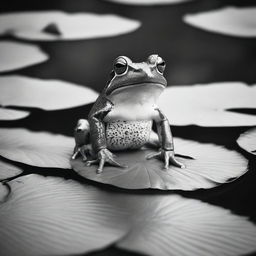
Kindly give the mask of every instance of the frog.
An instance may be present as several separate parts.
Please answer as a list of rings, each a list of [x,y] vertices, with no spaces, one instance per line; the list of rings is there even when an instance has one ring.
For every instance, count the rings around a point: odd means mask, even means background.
[[[80,153],[87,166],[98,164],[96,173],[101,174],[106,164],[117,167],[126,168],[124,164],[118,162],[116,156],[113,152],[129,150],[138,150],[148,145],[158,147],[158,151],[147,155],[146,159],[158,158],[159,160],[164,162],[163,168],[168,170],[171,164],[180,168],[185,168],[185,165],[177,160],[175,156],[173,138],[169,122],[167,118],[157,105],[158,98],[167,86],[167,81],[164,75],[166,64],[163,58],[156,54],[151,54],[144,62],[133,62],[128,56],[119,56],[114,60],[113,65],[108,82],[92,107],[87,119],[79,119],[74,134],[76,144],[72,158],[74,159]],[[157,132],[152,131],[153,124],[155,125]],[[87,159],[88,154],[92,156],[92,160]]]

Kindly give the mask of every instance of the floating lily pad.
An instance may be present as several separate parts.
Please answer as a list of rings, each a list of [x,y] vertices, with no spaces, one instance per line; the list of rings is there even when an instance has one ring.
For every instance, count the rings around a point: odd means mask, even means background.
[[[212,256],[223,255],[227,256],[242,255],[246,255],[256,251],[256,226],[246,218],[232,214],[229,210],[214,206],[192,199],[186,199],[176,195],[166,195],[162,196],[156,195],[135,195],[131,196],[119,196],[119,200],[113,196],[112,201],[119,202],[123,209],[129,212],[129,216],[126,220],[130,225],[129,231],[125,237],[117,243],[118,247],[143,253],[147,255],[170,256],[174,256],[178,255],[187,256],[195,255],[200,256]]]
[[[247,161],[243,156],[236,152],[223,147],[210,144],[204,144],[192,141],[180,139],[175,139],[175,143],[177,158],[187,166],[184,170],[173,166],[168,170],[163,170],[163,162],[157,159],[145,160],[145,156],[153,150],[143,150],[117,153],[118,161],[125,163],[129,167],[124,169],[115,167],[105,166],[103,174],[96,174],[96,165],[88,167],[82,162],[80,158],[71,161],[72,167],[81,175],[89,179],[104,183],[111,184],[119,187],[131,189],[151,188],[166,189],[175,189],[192,190],[200,188],[210,188],[222,183],[238,177],[247,172]],[[42,132],[32,132],[25,129],[13,129],[0,129],[0,154],[6,158],[34,166],[60,168],[71,168],[69,161],[74,147],[74,140],[70,137]]]
[[[249,86],[240,82],[225,82],[221,83],[215,83],[202,85],[168,87],[159,98],[159,106],[168,118],[171,124],[176,125],[190,125],[192,124],[209,127],[238,126],[251,126],[256,125],[256,116],[242,113],[232,112],[232,109],[256,109],[256,85]]]
[[[0,44],[0,72],[5,72],[14,70],[37,64],[45,61],[48,59],[48,55],[46,53],[42,52],[38,46],[32,44],[28,44],[9,41],[1,41]],[[0,15],[0,20],[1,20],[1,16]],[[0,22],[0,27],[1,25],[1,21]]]
[[[110,184],[119,187],[129,189],[138,189],[153,188],[165,190],[193,190],[203,188],[211,188],[223,183],[227,182],[240,176],[246,172],[248,162],[243,156],[236,152],[217,145],[209,144],[204,144],[192,141],[175,138],[175,145],[178,160],[186,165],[186,168],[182,169],[174,166],[170,166],[169,170],[163,169],[164,163],[157,159],[146,160],[146,156],[153,151],[149,149],[126,152],[116,152],[118,161],[127,165],[127,168],[123,168],[108,166],[104,167],[103,173],[99,174],[96,173],[97,165],[87,167],[84,162],[79,158],[75,160],[71,160],[71,166],[78,174],[88,179],[103,183]]]
[[[68,40],[89,39],[94,38],[115,36],[131,32],[135,30],[140,26],[140,22],[138,21],[110,14],[80,13],[74,13],[70,14],[60,11],[40,11],[36,12],[19,12],[0,15],[0,34],[10,34],[20,38],[31,40]]]
[[[191,0],[105,0],[108,1],[113,2],[121,4],[134,5],[161,5],[174,4],[185,3],[183,2],[193,1]]]
[[[0,106],[0,120],[14,120],[24,118],[28,116],[29,114],[29,112],[25,111],[16,110],[5,108],[1,108]],[[1,92],[1,88],[0,90]]]
[[[230,211],[192,199],[187,199],[177,195],[145,195],[139,194],[133,195],[103,191],[91,186],[81,184],[74,181],[53,177],[43,177],[36,175],[28,175],[9,182],[12,190],[12,195],[6,203],[0,205],[0,255],[36,256],[41,255],[72,255],[79,254],[104,247],[112,243],[116,243],[118,247],[151,255],[167,256],[172,255],[197,255],[201,256],[210,255],[238,255],[250,253],[256,250],[256,226],[244,217],[233,215]]]
[[[2,128],[0,131],[0,155],[5,157],[5,158],[20,162],[34,166],[44,167],[61,168],[70,168],[69,159],[71,155],[74,146],[74,142],[73,138],[61,135],[58,135],[45,132],[32,132],[25,129],[21,129],[11,128],[6,129]]]
[[[92,187],[86,186],[70,180],[65,180],[61,178],[44,177],[36,175],[29,175],[14,180],[9,183],[11,187],[11,197],[4,203],[0,205],[0,255],[4,256],[11,255],[29,256],[50,255],[71,255],[83,254],[92,250],[104,248],[122,237],[125,233],[127,229],[127,225],[120,216],[123,216],[122,210],[117,207],[113,208],[109,203],[110,196]]]
[[[20,168],[11,164],[4,162],[0,160],[0,180],[7,179],[5,178],[10,178],[20,174],[23,170]]]
[[[45,80],[41,79],[33,78],[17,75],[13,75],[9,76],[4,76],[0,77],[1,90],[0,97],[0,104],[4,106],[16,106],[35,107],[50,110],[62,109],[72,107],[78,106],[91,103],[95,101],[98,95],[99,94],[89,88],[84,87],[76,85],[71,83],[58,80]]]
[[[256,7],[223,7],[225,8],[194,14],[188,14],[184,16],[184,21],[188,24],[207,31],[218,33],[226,35],[241,37],[256,37]]]
[[[237,141],[238,145],[245,150],[250,153],[254,155],[256,155],[256,128],[253,128],[240,135]]]

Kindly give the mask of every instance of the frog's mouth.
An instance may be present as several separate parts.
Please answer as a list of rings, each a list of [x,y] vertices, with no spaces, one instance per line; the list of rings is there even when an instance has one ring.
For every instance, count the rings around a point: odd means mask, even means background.
[[[150,90],[155,90],[155,89],[159,90],[164,90],[166,87],[167,86],[163,83],[156,82],[158,83],[156,83],[151,81],[147,82],[148,81],[141,83],[142,82],[134,83],[129,83],[121,85],[120,85],[117,87],[109,88],[109,90],[107,90],[106,94],[109,95],[117,94],[122,91],[131,89],[131,91],[136,91],[136,88],[139,92],[141,90],[145,91]]]

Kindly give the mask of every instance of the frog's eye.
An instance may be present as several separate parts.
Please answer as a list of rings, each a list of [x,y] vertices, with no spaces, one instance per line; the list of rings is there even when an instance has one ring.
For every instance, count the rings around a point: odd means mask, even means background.
[[[118,58],[115,60],[114,67],[113,67],[116,74],[119,75],[124,74],[127,70],[128,66],[127,62],[124,58],[120,57],[121,58]]]
[[[165,69],[166,65],[165,61],[162,59],[158,62],[157,62],[156,66],[159,73],[163,74]]]

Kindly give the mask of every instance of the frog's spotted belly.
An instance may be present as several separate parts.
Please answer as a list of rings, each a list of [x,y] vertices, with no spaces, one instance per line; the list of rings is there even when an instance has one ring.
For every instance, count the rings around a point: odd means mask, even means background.
[[[111,122],[106,124],[106,135],[107,145],[108,149],[113,150],[136,149],[142,147],[143,145],[149,141],[149,139],[152,127],[152,121],[144,120],[142,121],[121,121]]]

